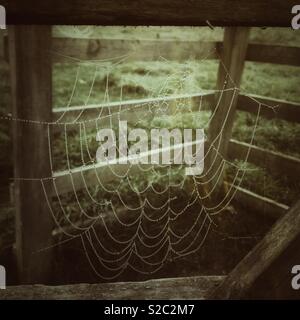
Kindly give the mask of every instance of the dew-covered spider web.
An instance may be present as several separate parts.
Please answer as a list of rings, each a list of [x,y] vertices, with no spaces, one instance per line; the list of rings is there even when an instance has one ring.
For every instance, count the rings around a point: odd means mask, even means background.
[[[135,272],[148,275],[154,274],[163,268],[167,262],[178,260],[199,251],[204,244],[214,222],[214,217],[226,209],[231,203],[248,170],[246,165],[258,125],[262,105],[251,97],[257,104],[257,109],[249,148],[244,159],[238,163],[230,161],[222,156],[215,141],[219,142],[234,100],[226,107],[228,111],[218,135],[210,145],[205,147],[205,160],[213,147],[216,153],[209,163],[206,159],[204,172],[200,175],[190,176],[185,175],[186,164],[174,165],[130,163],[124,164],[98,163],[96,157],[96,151],[99,145],[95,137],[100,128],[117,128],[120,121],[127,121],[129,128],[142,128],[149,131],[153,128],[204,128],[206,134],[210,124],[221,104],[223,94],[229,91],[234,95],[239,93],[240,89],[234,86],[226,90],[226,82],[232,78],[228,72],[222,90],[204,90],[195,88],[193,95],[186,89],[191,87],[192,70],[188,67],[189,61],[182,63],[178,70],[172,68],[160,73],[159,81],[150,81],[152,71],[140,70],[143,80],[148,86],[147,92],[142,91],[139,81],[132,78],[130,86],[122,81],[122,74],[117,82],[114,74],[124,67],[130,57],[134,55],[134,51],[127,54],[104,60],[83,61],[72,57],[64,57],[76,71],[73,78],[69,82],[68,96],[63,107],[55,109],[53,121],[41,123],[31,119],[19,119],[9,118],[9,120],[26,122],[29,126],[44,125],[49,144],[49,161],[53,176],[39,179],[55,226],[53,237],[59,235],[58,245],[74,239],[79,239],[90,267],[99,278],[106,280],[117,279],[126,269],[131,269]],[[235,170],[234,177],[217,203],[210,201],[218,187],[218,181],[229,167]],[[88,71],[92,75],[85,91],[85,101],[79,106],[74,102],[81,89],[82,75]],[[197,63],[205,64],[213,52],[207,52],[207,57]],[[166,58],[160,57],[158,62],[171,63]],[[218,169],[214,169],[214,162],[221,159]],[[61,55],[58,51],[52,55]]]

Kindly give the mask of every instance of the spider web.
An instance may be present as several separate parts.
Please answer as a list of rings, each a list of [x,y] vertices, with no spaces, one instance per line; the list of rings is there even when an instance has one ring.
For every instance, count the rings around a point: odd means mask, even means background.
[[[121,165],[122,171],[118,170],[120,165],[96,162],[96,133],[102,128],[115,128],[119,121],[127,120],[131,128],[142,127],[148,129],[167,124],[174,127],[184,127],[184,117],[203,119],[206,129],[214,117],[221,103],[223,94],[228,90],[237,95],[241,89],[236,87],[225,89],[226,83],[231,77],[228,71],[222,90],[206,91],[202,94],[211,93],[218,94],[213,111],[209,114],[202,96],[196,108],[190,97],[170,101],[169,86],[175,87],[177,94],[183,94],[193,72],[188,70],[169,72],[160,84],[154,84],[147,97],[150,101],[144,100],[139,103],[124,106],[125,97],[122,84],[120,88],[120,107],[112,106],[110,95],[110,78],[113,71],[128,60],[131,54],[105,60],[82,61],[68,56],[70,62],[76,65],[76,73],[70,96],[60,116],[51,123],[41,123],[46,125],[49,145],[49,161],[52,173],[51,177],[39,179],[52,217],[57,228],[54,233],[59,233],[63,239],[59,244],[79,238],[89,265],[97,276],[104,280],[114,280],[129,268],[138,273],[149,275],[156,273],[168,262],[183,258],[200,250],[204,243],[214,222],[214,216],[225,210],[234,198],[247,170],[246,165],[259,121],[261,106],[260,102],[256,101],[258,107],[249,148],[245,158],[239,165],[224,158],[215,146],[215,142],[220,142],[227,119],[233,104],[233,98],[230,104],[220,132],[205,152],[205,159],[213,148],[216,154],[205,169],[204,173],[198,176],[188,176],[184,174],[185,165],[142,165],[141,163]],[[83,66],[93,69],[93,75],[84,105],[88,109],[91,98],[96,90],[96,84],[101,76],[104,84],[102,107],[96,108],[98,115],[87,118],[87,110],[81,109],[70,121],[70,115],[74,110],[72,104],[79,85]],[[234,167],[235,175],[230,185],[218,203],[212,204],[209,200],[217,188],[218,181],[227,167]],[[70,191],[65,194],[60,190],[57,181],[60,174],[56,172],[57,165],[61,171],[62,162],[65,170],[64,174],[69,177]],[[83,183],[83,188],[76,188],[75,172],[79,172]],[[96,186],[90,186],[88,177],[83,173],[88,169],[93,176]],[[40,125],[41,122],[25,119],[8,119],[25,122],[31,125]],[[63,160],[53,153],[54,148],[65,151]],[[214,163],[220,159],[220,164],[214,173]],[[169,64],[167,59],[160,57],[159,61]],[[145,79],[151,75],[150,71],[144,74]],[[52,130],[61,132],[53,137]],[[49,184],[54,193],[49,194]],[[205,63],[206,57],[199,63]],[[211,186],[212,180],[217,181]]]

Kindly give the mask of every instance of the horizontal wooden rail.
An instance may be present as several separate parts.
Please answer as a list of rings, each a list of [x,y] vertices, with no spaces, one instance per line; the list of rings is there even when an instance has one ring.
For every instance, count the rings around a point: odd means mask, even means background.
[[[117,115],[121,110],[122,114],[122,120],[126,120],[129,122],[133,123],[140,119],[145,119],[144,117],[147,113],[149,117],[149,110],[155,111],[155,108],[159,106],[166,105],[170,107],[175,103],[177,104],[186,101],[192,102],[192,110],[199,110],[200,104],[201,103],[204,109],[208,110],[210,105],[212,105],[214,101],[214,93],[208,92],[209,93],[176,95],[164,97],[140,99],[136,100],[125,100],[120,102],[116,102],[83,106],[79,106],[59,108],[53,108],[53,121],[64,123],[65,122],[71,123],[75,121],[84,121],[94,119],[101,119],[105,121],[106,116],[109,123],[109,115]]]
[[[280,45],[264,44],[258,44],[250,43],[247,50],[246,61],[261,62],[265,63],[278,64],[283,64],[296,66],[300,66],[300,47],[284,46]]]
[[[105,185],[111,182],[121,180],[131,175],[136,175],[140,172],[141,168],[146,169],[154,165],[150,163],[151,156],[155,154],[159,154],[160,159],[164,153],[165,154],[169,153],[171,163],[174,159],[176,153],[172,154],[175,149],[183,149],[187,144],[182,143],[180,144],[172,145],[169,147],[159,148],[155,150],[152,150],[132,156],[124,157],[114,160],[109,160],[109,163],[105,162],[100,162],[93,164],[79,167],[69,170],[53,173],[53,183],[55,187],[53,190],[53,197],[56,193],[61,194],[73,192],[86,188],[87,186],[91,186],[99,184]],[[138,159],[148,159],[149,164],[134,164],[130,163],[131,160],[135,160]],[[189,145],[193,146],[204,141],[205,140],[198,140],[190,143]],[[51,181],[51,179],[45,181]]]
[[[260,167],[265,168],[271,173],[275,172],[279,174],[288,176],[289,179],[299,181],[300,177],[300,159],[280,153],[268,150],[246,143],[237,141],[232,139],[229,146],[229,156],[231,160],[237,159],[241,160],[245,159],[249,148],[251,151],[249,155],[248,162],[252,163]]]
[[[53,177],[55,186],[52,196],[56,196],[70,192],[75,192],[84,189],[88,186],[92,186],[100,184],[105,185],[119,180],[126,176],[138,174],[140,170],[139,165],[129,164],[113,164],[109,166],[107,164],[95,163],[97,164],[75,168],[69,171],[56,172]],[[250,151],[249,161],[263,167],[268,165],[268,170],[279,170],[280,173],[292,176],[295,169],[294,178],[299,172],[299,159],[297,159],[272,152],[244,143],[231,140],[229,147],[230,158],[244,160],[249,147]],[[279,204],[272,200],[255,194],[242,188],[237,188],[237,194],[239,199],[246,203],[251,203],[251,199],[254,200],[256,210],[264,212],[265,214],[277,217],[283,214],[284,211],[288,209],[287,205]],[[152,165],[140,165],[145,169]]]
[[[245,207],[250,209],[259,214],[262,214],[273,219],[277,219],[284,215],[288,211],[289,207],[286,205],[277,202],[271,199],[262,196],[243,188],[235,186],[231,186],[236,190],[235,199]],[[230,186],[230,184],[227,185]]]
[[[79,59],[84,61],[93,60],[110,59],[128,55],[125,61],[156,61],[162,58],[175,61],[184,61],[190,59],[219,59],[222,48],[222,42],[198,41],[166,40],[133,40],[111,39],[97,39],[53,38],[53,62],[73,62]],[[300,66],[300,47],[288,47],[280,45],[249,43],[246,56],[247,61]]]
[[[199,277],[157,279],[140,282],[131,282],[96,284],[79,284],[60,286],[44,286],[40,285],[30,286],[21,286],[9,287],[5,290],[0,290],[0,300],[65,300],[117,300],[121,299],[130,300],[150,300],[161,299],[165,300],[186,299],[196,299],[201,300],[206,298],[209,292],[217,287],[225,278],[224,276],[197,276]]]
[[[238,101],[238,110],[247,112],[257,114],[259,103],[261,103],[261,109],[260,116],[270,119],[281,119],[292,122],[300,123],[300,102],[289,102],[289,101],[272,98],[265,97],[257,95],[250,95],[251,98],[249,98],[249,95],[240,94]]]
[[[112,114],[112,118],[117,116],[120,111],[122,111],[122,120],[126,120],[130,123],[135,123],[140,119],[145,119],[145,115],[150,116],[154,116],[155,112],[151,114],[149,110],[158,106],[164,104],[170,106],[181,102],[188,101],[192,103],[191,111],[198,111],[202,102],[202,110],[209,110],[210,107],[215,104],[215,96],[213,92],[207,92],[209,93],[189,94],[173,96],[132,100],[102,104],[98,104],[83,106],[78,106],[53,109],[53,120],[59,123],[53,127],[55,133],[64,130],[63,122],[69,123],[69,128],[77,125],[71,122],[83,121],[95,119],[102,125],[109,124],[111,118],[108,114]],[[259,105],[261,102],[261,108],[260,115],[269,119],[283,119],[292,122],[296,122],[300,123],[300,104],[277,99],[270,98],[254,95],[248,95],[240,94],[238,100],[238,110],[247,112],[257,114]],[[85,126],[95,126],[95,121],[88,121]]]
[[[245,0],[197,0],[193,1],[175,0],[145,0],[142,2],[135,0],[130,1],[124,0],[104,0],[100,1],[96,0],[81,0],[75,2],[70,0],[55,0],[47,2],[37,2],[33,0],[27,0],[26,3],[22,0],[2,0],[1,4],[7,9],[7,19],[9,24],[47,24],[76,25],[78,24],[93,25],[165,25],[196,26],[207,25],[209,20],[210,25],[217,26],[291,26],[291,8],[295,5],[295,1],[289,0],[255,0],[251,1]]]

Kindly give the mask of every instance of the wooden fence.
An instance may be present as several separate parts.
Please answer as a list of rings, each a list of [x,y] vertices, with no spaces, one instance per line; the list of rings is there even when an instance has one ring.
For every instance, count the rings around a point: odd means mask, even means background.
[[[162,57],[168,60],[184,61],[188,59],[219,59],[222,52],[223,42],[178,41],[171,40],[167,41],[155,40],[148,41],[108,39],[101,40],[93,39],[76,39],[54,38],[52,49],[54,62],[68,62],[94,60],[99,60],[133,53],[129,56],[128,61],[153,61]],[[52,117],[54,121],[58,119],[70,122],[69,128],[76,125],[71,123],[80,116],[80,120],[88,120],[96,117],[101,113],[103,117],[109,114],[116,115],[122,108],[122,119],[132,123],[145,116],[150,107],[162,103],[170,105],[185,100],[189,100],[193,106],[192,110],[196,111],[201,99],[204,109],[208,110],[215,100],[215,93],[208,93],[204,94],[182,95],[115,102],[105,104],[59,108],[54,108]],[[246,153],[250,148],[249,162],[273,172],[286,175],[292,180],[298,179],[300,175],[300,159],[277,152],[268,150],[242,142],[231,140],[229,146],[228,158],[241,160],[245,159]],[[240,93],[237,100],[237,110],[243,111],[256,115],[260,102],[261,106],[260,115],[268,119],[278,118],[293,122],[300,122],[300,104],[288,101],[254,95],[250,96]],[[300,66],[300,48],[274,45],[253,44],[249,43],[246,54],[246,60],[265,63],[273,63]],[[95,174],[95,165],[71,170],[74,180],[74,186],[70,182],[70,171],[58,172],[54,174],[58,188],[63,193],[75,191],[85,188],[84,176],[89,185],[98,184]],[[240,188],[238,188],[237,197],[265,214],[278,217],[288,210],[287,206]],[[96,166],[96,170],[106,182],[113,180],[113,176],[102,167]],[[64,126],[55,126],[54,131],[64,131]],[[87,122],[87,127],[95,123]]]
[[[300,66],[299,48],[248,44],[249,28],[226,28],[224,43],[182,42],[179,50],[172,50],[172,46],[178,47],[177,41],[161,42],[143,42],[112,40],[54,39],[51,47],[51,28],[30,26],[21,28],[16,26],[9,29],[8,48],[8,58],[12,72],[13,102],[14,107],[13,116],[19,119],[30,119],[47,123],[61,116],[65,109],[51,109],[51,52],[57,62],[66,61],[65,56],[77,57],[82,60],[91,59],[103,59],[114,52],[119,55],[134,48],[133,59],[155,59],[160,56],[172,60],[184,60],[190,58],[200,59],[204,58],[217,59],[220,55],[236,84],[240,83],[245,60],[295,65]],[[42,224],[38,223],[43,212],[47,212],[46,204],[39,201],[43,197],[40,183],[33,180],[52,176],[49,166],[49,147],[45,132],[48,125],[30,126],[18,122],[14,123],[15,168],[16,177],[29,178],[26,182],[22,180],[16,181],[17,235],[17,255],[23,283],[43,282],[49,269],[46,265],[51,263],[51,250],[44,253],[38,265],[32,265],[31,252],[39,247],[51,244],[52,240],[47,237],[52,227],[51,221],[44,219]],[[230,139],[232,128],[232,122],[225,130],[225,136],[231,158],[243,159],[247,148],[251,149],[249,161],[271,170],[277,170],[292,177],[299,173],[299,159],[263,149]],[[256,96],[251,99],[241,94],[234,97],[233,112],[235,108],[251,113],[256,113],[257,104],[255,100],[262,103],[262,116],[269,118],[276,117],[295,122],[300,122],[300,105],[291,102]],[[249,191],[238,188],[237,197],[263,211],[277,217],[286,212],[289,208],[270,199],[266,199]],[[69,184],[70,172],[74,178],[75,191],[83,187],[82,176],[87,174],[90,185],[95,183],[94,168],[86,166],[69,172],[56,172],[53,176],[63,192],[73,191],[73,186]],[[67,115],[71,121],[81,114],[88,119],[99,113],[99,109],[107,110],[107,104],[68,108]],[[146,106],[157,103],[159,99],[123,101],[121,105],[128,115],[128,120],[133,117],[130,107],[141,104]],[[177,99],[192,99],[196,105],[200,98],[204,99],[208,104],[215,98],[212,94],[162,98],[171,102]],[[220,63],[218,82],[224,78],[224,70]],[[230,96],[225,94],[221,106],[225,109]],[[120,102],[109,104],[110,109],[120,108]],[[216,136],[217,128],[211,127],[210,137]],[[264,105],[278,106],[275,113]],[[148,55],[147,47],[154,49],[154,54]],[[219,123],[222,118],[221,112],[216,118]],[[17,18],[17,13],[12,13],[12,21]],[[28,74],[28,68],[35,71]],[[233,83],[229,83],[228,88],[233,87]],[[29,140],[33,145],[27,146]],[[143,108],[139,108],[139,112],[143,112]],[[99,170],[105,170],[102,166]]]

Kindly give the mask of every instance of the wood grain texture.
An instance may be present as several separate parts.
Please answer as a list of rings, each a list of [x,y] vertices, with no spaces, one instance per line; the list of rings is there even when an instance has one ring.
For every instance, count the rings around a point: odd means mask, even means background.
[[[209,291],[215,288],[224,280],[225,276],[199,276],[199,277],[160,279],[151,280],[143,282],[129,282],[117,283],[95,284],[81,284],[61,286],[40,286],[42,285],[29,286],[9,287],[5,290],[0,290],[0,300],[17,300],[22,299],[27,300],[48,299],[52,300],[56,299],[61,300],[112,300],[124,299],[129,300],[144,300],[161,299],[165,300],[188,299],[194,299],[201,300],[206,298]]]
[[[271,45],[257,44],[253,43],[248,45],[246,57],[247,61],[259,62],[277,64],[282,64],[289,65],[300,66],[300,48],[298,47],[288,46],[290,47],[279,45]]]
[[[219,192],[222,192],[221,187],[223,183],[225,171],[221,172],[221,177],[215,174],[224,158],[228,159],[228,145],[231,138],[233,125],[235,117],[240,85],[242,77],[250,32],[250,28],[237,27],[225,28],[223,46],[223,48],[220,59],[217,83],[217,89],[221,91],[216,94],[216,102],[212,109],[213,115],[210,122],[208,130],[208,143],[210,152],[208,154],[208,165],[206,167],[207,179],[209,182],[208,190],[215,190],[214,194],[217,199]]]
[[[247,299],[286,299],[299,300],[299,290],[294,290],[291,284],[292,278],[296,275],[291,273],[292,267],[299,264],[300,256],[300,236],[298,236],[280,256],[259,276],[257,280],[247,294]]]
[[[243,94],[240,94],[238,100],[238,110],[247,112],[252,113],[256,115],[258,111],[259,104],[261,104],[260,116],[269,119],[281,119],[292,122],[300,123],[300,106],[299,102],[294,102],[278,99],[261,96],[257,95],[253,95],[247,96]]]
[[[49,52],[51,44],[51,27],[45,26],[15,26],[9,28],[9,46],[13,110],[13,118],[18,120],[12,121],[13,127],[14,171],[15,185],[16,225],[16,250],[21,283],[35,283],[39,281],[47,281],[48,272],[51,267],[51,249],[36,255],[37,250],[51,244],[52,218],[49,213],[39,179],[51,176],[49,157],[47,126],[39,122],[51,122],[51,96],[52,82],[51,59]],[[38,123],[30,122],[32,120]]]
[[[267,234],[258,244],[236,267],[227,277],[221,285],[214,291],[210,297],[214,299],[238,299],[247,297],[247,292],[250,290],[257,280],[267,269],[272,273],[272,265],[280,256],[284,254],[299,236],[300,232],[300,199],[295,205],[291,207],[287,213],[280,219],[279,219]],[[291,270],[291,266],[287,263],[283,261],[286,270]],[[294,251],[292,254],[294,257],[299,256],[298,252]],[[299,251],[299,241],[298,243],[298,249]],[[256,295],[260,295],[259,291]],[[277,274],[278,277],[282,275]]]
[[[290,26],[292,17],[291,13],[291,9],[295,2],[291,0],[255,0],[251,1],[247,0],[192,0],[188,1],[184,0],[146,0],[142,1],[138,0],[100,0],[64,0],[40,1],[30,0],[26,1],[20,0],[2,0],[2,5],[7,9],[7,18],[8,24],[60,24],[71,25],[82,24],[105,25],[157,25],[198,26],[207,25],[207,20],[214,26]]]

